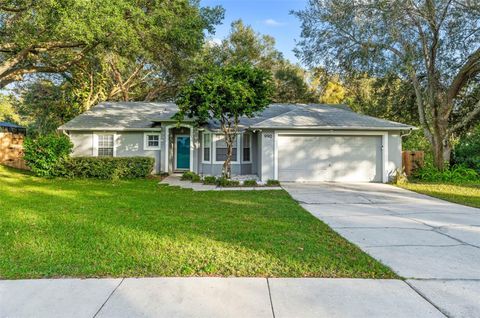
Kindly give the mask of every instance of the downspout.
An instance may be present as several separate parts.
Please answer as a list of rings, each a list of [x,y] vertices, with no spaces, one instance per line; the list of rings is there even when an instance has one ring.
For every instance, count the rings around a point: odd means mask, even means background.
[[[410,128],[407,134],[401,134],[400,136],[401,138],[411,135],[411,134],[413,130],[413,128]]]

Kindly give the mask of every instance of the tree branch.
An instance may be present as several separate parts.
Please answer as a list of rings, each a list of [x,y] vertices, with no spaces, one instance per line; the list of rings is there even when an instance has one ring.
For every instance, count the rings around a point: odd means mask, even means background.
[[[450,135],[465,127],[466,126],[472,121],[476,119],[476,117],[480,115],[480,99],[475,105],[474,109],[469,113],[465,116],[463,116],[461,120],[456,124],[451,127],[448,131],[448,135]]]
[[[447,92],[447,99],[450,103],[458,95],[461,90],[472,76],[474,76],[480,72],[480,47],[474,53],[470,55],[468,59],[460,69],[457,74],[452,81],[450,86]]]
[[[0,10],[3,11],[13,13],[18,13],[24,11],[25,11],[29,8],[25,7],[21,7],[17,8],[4,6],[5,5],[0,5]]]
[[[82,60],[89,51],[93,49],[96,45],[87,47],[79,53],[69,61],[59,65],[53,66],[46,66],[32,65],[18,68],[14,68],[17,64],[21,62],[24,57],[31,52],[31,47],[26,48],[20,52],[14,57],[4,62],[2,66],[0,66],[0,83],[12,82],[12,79],[19,80],[26,74],[39,73],[58,73],[66,71],[68,68]],[[0,88],[4,87],[3,83]]]

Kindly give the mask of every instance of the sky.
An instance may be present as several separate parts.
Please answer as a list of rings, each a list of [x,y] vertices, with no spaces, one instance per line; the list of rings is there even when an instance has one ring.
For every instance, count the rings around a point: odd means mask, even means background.
[[[307,0],[201,0],[201,6],[210,6],[221,5],[225,10],[225,17],[222,24],[216,27],[216,32],[213,36],[214,39],[222,39],[226,37],[230,30],[230,23],[241,18],[245,24],[252,26],[256,32],[273,36],[276,41],[276,48],[283,53],[286,58],[295,63],[298,61],[293,52],[295,45],[295,39],[299,40],[300,32],[300,22],[296,17],[290,14],[290,10],[299,10],[306,7]]]

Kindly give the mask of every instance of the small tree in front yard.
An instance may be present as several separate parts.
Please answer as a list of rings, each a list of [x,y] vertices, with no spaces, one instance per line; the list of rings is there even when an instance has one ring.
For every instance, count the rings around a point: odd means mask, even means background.
[[[269,105],[273,89],[271,74],[266,71],[246,65],[219,67],[199,76],[182,90],[177,100],[179,111],[176,116],[179,121],[183,120],[185,117],[194,118],[198,126],[210,120],[218,120],[225,139],[227,153],[222,172],[224,177],[231,178],[231,164],[233,152],[233,147],[238,131],[239,120],[242,116],[253,117],[255,113],[262,111]]]

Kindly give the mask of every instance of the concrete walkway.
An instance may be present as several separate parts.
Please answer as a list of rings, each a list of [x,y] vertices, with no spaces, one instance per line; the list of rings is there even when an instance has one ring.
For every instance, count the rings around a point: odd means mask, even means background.
[[[286,183],[282,186],[307,210],[333,228],[333,229],[366,252],[390,267],[401,276],[408,278],[407,283],[450,317],[480,317],[480,209],[473,208],[443,201],[385,184],[360,184],[318,183],[314,184]]]
[[[150,317],[166,318],[195,317],[223,318],[228,317],[280,318],[355,317],[418,317],[424,318],[445,316],[404,282],[399,280],[331,279],[307,278],[303,279],[227,278],[128,278],[124,279],[76,279],[0,281],[0,317],[50,317],[113,317],[117,318]]]

